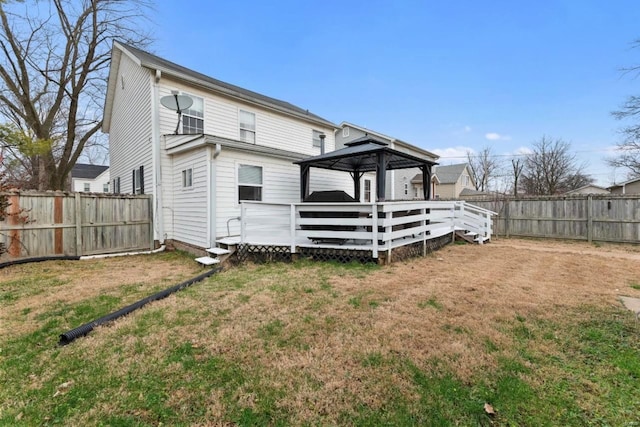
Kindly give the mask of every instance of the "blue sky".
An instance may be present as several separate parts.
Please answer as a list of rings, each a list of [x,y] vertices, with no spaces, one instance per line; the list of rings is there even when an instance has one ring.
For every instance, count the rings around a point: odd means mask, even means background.
[[[154,6],[155,42],[150,49],[158,55],[211,76],[301,106],[336,123],[348,121],[406,141],[442,155],[440,164],[462,163],[466,151],[491,146],[494,153],[506,160],[545,135],[569,141],[580,161],[588,162],[587,170],[601,186],[625,180],[625,171],[610,168],[603,162],[619,138],[620,124],[610,115],[630,94],[640,94],[638,80],[622,74],[620,69],[640,63],[640,48],[632,49],[633,40],[640,39],[640,1],[559,0],[555,1],[310,1],[229,2],[193,1],[185,2],[163,1]]]

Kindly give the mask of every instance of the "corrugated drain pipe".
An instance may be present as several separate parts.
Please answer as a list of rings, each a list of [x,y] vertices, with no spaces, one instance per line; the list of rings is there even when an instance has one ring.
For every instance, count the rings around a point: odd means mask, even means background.
[[[186,281],[149,296],[119,310],[91,322],[86,323],[80,326],[70,330],[60,335],[59,345],[65,345],[70,343],[77,338],[87,335],[96,327],[126,315],[138,309],[151,302],[162,299],[172,294],[207,278],[220,271],[222,268],[218,267]]]

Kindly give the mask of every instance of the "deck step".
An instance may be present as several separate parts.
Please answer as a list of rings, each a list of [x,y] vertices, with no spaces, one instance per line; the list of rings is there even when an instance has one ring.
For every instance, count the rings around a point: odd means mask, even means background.
[[[231,236],[216,240],[216,243],[225,245],[229,246],[238,245],[240,242],[240,236]]]
[[[206,249],[206,253],[207,252],[210,254],[218,256],[221,255],[230,254],[231,252],[230,250],[218,247],[214,247]]]
[[[464,234],[467,236],[477,236],[478,234],[477,232],[469,231],[468,231]]]
[[[220,263],[220,260],[207,256],[203,256],[205,257],[200,257],[195,259],[195,261],[205,266],[215,265],[216,264]]]

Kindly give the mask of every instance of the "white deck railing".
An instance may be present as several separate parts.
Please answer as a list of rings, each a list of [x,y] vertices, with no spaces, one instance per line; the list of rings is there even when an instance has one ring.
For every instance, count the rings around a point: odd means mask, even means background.
[[[365,203],[309,203],[277,204],[258,202],[243,202],[241,206],[241,243],[256,245],[281,245],[290,246],[291,253],[295,253],[301,247],[335,248],[361,250],[370,250],[375,259],[380,251],[389,251],[395,248],[453,233],[456,230],[465,230],[475,233],[486,240],[491,238],[492,228],[491,216],[496,213],[463,202],[445,201],[403,201],[401,202]]]

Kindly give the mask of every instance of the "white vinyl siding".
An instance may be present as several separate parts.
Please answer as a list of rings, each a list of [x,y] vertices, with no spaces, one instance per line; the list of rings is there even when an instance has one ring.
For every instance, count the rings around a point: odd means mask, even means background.
[[[205,147],[185,153],[173,156],[173,164],[174,170],[172,182],[173,198],[171,213],[166,212],[165,215],[173,218],[172,238],[183,242],[201,247],[205,247],[208,243],[207,228],[208,215],[207,206],[208,200],[207,163],[208,156]],[[192,185],[189,191],[183,191],[183,172],[187,170],[192,170]]]
[[[236,140],[240,140],[240,110],[248,111],[255,114],[256,138],[256,144],[297,153],[306,154],[310,156],[319,154],[319,150],[308,143],[312,130],[320,131],[326,135],[325,142],[325,152],[333,151],[335,147],[335,136],[333,127],[327,127],[262,107],[248,104],[210,93],[172,81],[169,77],[163,77],[160,84],[159,97],[170,95],[173,89],[204,98],[204,133]],[[177,117],[175,112],[161,106],[159,110],[160,116],[160,131],[162,135],[173,134],[175,130]]]
[[[236,180],[237,168],[239,164],[244,164],[262,167],[262,201],[268,203],[295,203],[300,201],[299,186],[300,173],[299,166],[292,164],[291,160],[282,159],[241,151],[223,148],[222,152],[214,162],[216,163],[216,236],[221,237],[227,235],[227,221],[231,234],[240,234],[239,221],[232,220],[240,215],[240,206],[237,201]],[[353,196],[353,182],[348,173],[324,170],[313,168],[311,172],[310,191],[342,189]]]
[[[109,137],[110,172],[111,176],[120,178],[120,193],[129,194],[134,192],[132,175],[132,171],[142,165],[144,166],[144,182],[152,183],[151,108],[151,86],[152,76],[150,71],[135,64],[128,56],[123,54],[121,58],[118,81],[124,81],[124,90],[121,84],[117,84],[115,90]],[[175,129],[175,112],[173,112],[173,125]],[[113,187],[114,193],[119,189]]]

